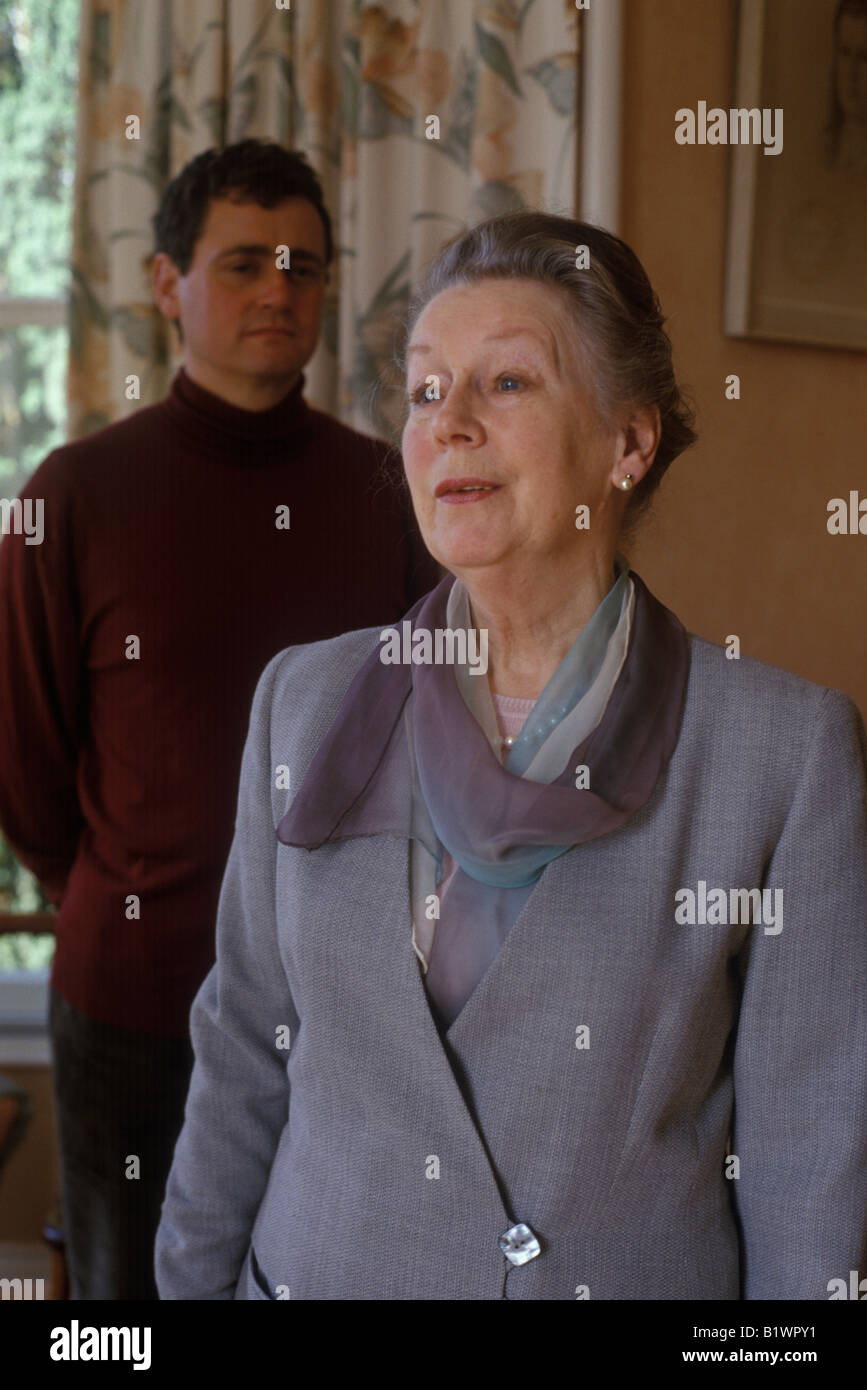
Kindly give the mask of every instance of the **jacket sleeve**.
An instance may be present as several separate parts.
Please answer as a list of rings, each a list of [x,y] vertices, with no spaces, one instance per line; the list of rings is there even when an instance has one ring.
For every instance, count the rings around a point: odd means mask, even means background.
[[[195,1058],[182,1130],[176,1146],[156,1238],[155,1271],[161,1299],[232,1300],[279,1139],[288,1117],[289,1089],[286,1067],[288,1052],[279,1048],[277,1029],[287,1024],[293,1040],[299,1025],[278,949],[275,906],[276,842],[271,796],[274,779],[270,748],[270,716],[275,676],[284,652],[272,659],[257,683],[243,758],[234,836],[221,887],[216,926],[216,961],[193,1002],[190,1023]]]
[[[796,793],[768,867],[765,887],[782,891],[782,916],[771,930],[755,924],[742,963],[744,982],[734,1061],[733,1153],[739,1158],[740,1176],[731,1180],[742,1236],[742,1297],[747,1300],[829,1299],[832,1279],[848,1280],[852,1269],[867,1273],[867,1150],[865,1139],[867,1075],[867,829],[865,823],[865,729],[854,703],[838,691],[826,690],[821,703]]]
[[[43,502],[44,535],[40,543],[28,544],[26,535],[11,530],[0,542],[0,823],[4,836],[18,858],[41,882],[50,901],[60,904],[84,823],[77,795],[77,772],[82,716],[82,661],[78,599],[71,535],[72,520],[67,503],[68,482],[57,454],[49,455],[21,492],[19,498]]]

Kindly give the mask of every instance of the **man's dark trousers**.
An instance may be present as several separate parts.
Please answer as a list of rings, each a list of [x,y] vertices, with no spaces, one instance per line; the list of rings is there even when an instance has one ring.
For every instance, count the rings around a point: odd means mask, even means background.
[[[146,1034],[98,1022],[77,1011],[51,988],[49,1014],[54,1066],[54,1086],[63,1187],[62,1206],[71,1299],[81,1300],[157,1300],[154,1273],[154,1237],[176,1140],[180,1131],[193,1062],[191,1041]]]

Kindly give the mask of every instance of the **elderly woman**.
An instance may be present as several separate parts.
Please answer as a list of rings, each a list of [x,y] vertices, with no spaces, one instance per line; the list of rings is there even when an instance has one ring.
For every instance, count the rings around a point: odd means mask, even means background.
[[[432,266],[409,316],[403,459],[424,542],[449,573],[394,632],[366,630],[280,652],[265,669],[256,693],[242,771],[236,832],[220,898],[217,960],[191,1011],[196,1063],[157,1238],[157,1285],[168,1299],[828,1299],[831,1282],[865,1267],[863,1142],[857,1081],[867,1065],[856,984],[865,964],[864,728],[846,695],[694,638],[650,592],[618,548],[671,461],[693,440],[656,297],[634,253],[600,228],[524,211],[492,219],[448,244]]]

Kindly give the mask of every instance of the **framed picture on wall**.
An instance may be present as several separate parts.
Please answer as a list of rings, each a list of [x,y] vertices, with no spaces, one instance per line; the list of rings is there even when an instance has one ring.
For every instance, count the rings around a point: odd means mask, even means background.
[[[736,107],[761,111],[765,132],[774,131],[776,140],[732,145],[724,330],[731,335],[867,350],[867,0],[741,0],[739,21]]]

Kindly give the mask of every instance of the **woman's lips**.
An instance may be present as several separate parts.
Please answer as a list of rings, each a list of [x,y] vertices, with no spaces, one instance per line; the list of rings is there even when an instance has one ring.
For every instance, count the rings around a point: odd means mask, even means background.
[[[459,504],[484,500],[500,489],[501,485],[494,484],[480,477],[468,476],[468,477],[443,480],[437,487],[434,495],[437,500],[451,504]]]
[[[447,493],[436,499],[447,504],[461,504],[481,501],[493,496],[495,492],[500,491],[500,484],[483,489],[471,489]]]

